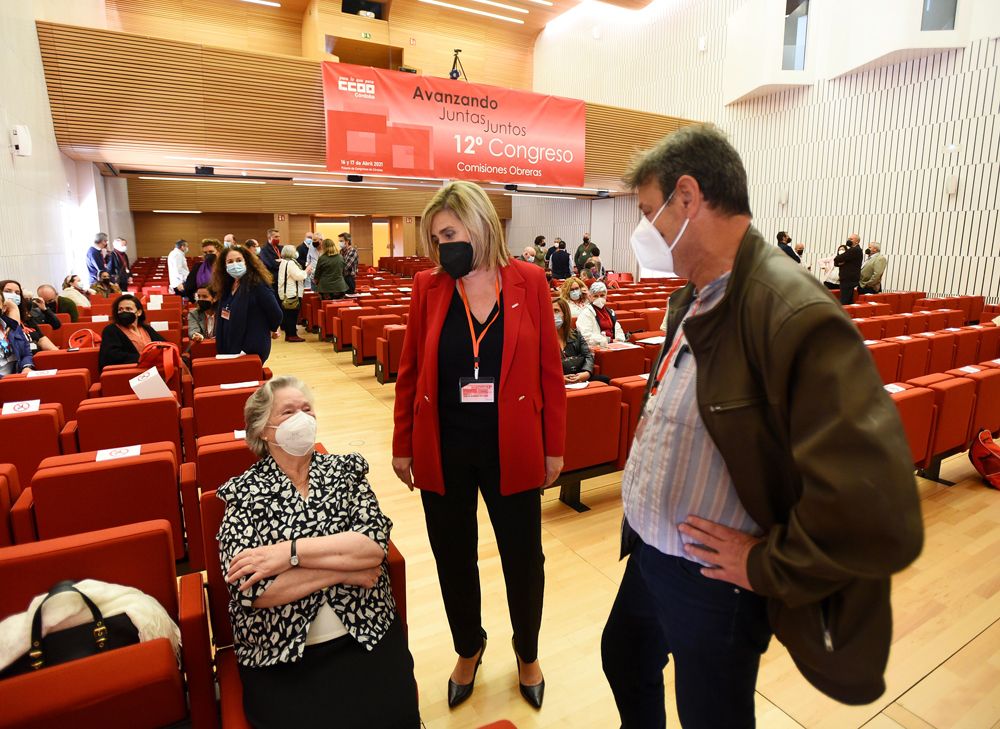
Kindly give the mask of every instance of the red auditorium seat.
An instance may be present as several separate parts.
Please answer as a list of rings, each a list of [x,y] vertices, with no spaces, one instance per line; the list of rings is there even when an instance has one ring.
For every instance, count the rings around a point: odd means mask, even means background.
[[[194,464],[186,464],[178,468],[177,451],[171,442],[140,445],[140,454],[99,461],[97,451],[52,457],[42,462],[31,481],[31,486],[24,489],[12,508],[11,516],[15,539],[19,543],[47,539],[154,519],[166,519],[171,525],[175,554],[185,554],[184,532],[179,497],[183,496],[189,529],[191,565],[193,569],[202,569],[203,561],[197,528],[199,522]]]
[[[929,374],[943,372],[954,367],[954,360],[955,338],[953,333],[938,331],[931,331],[917,335],[926,339],[929,343],[928,361],[926,370]]]
[[[882,323],[882,338],[886,339],[906,334],[906,319],[897,315],[889,315],[875,318]]]
[[[980,344],[978,357],[979,361],[984,361],[1000,357],[1000,327],[990,324],[982,324],[969,327],[980,332]]]
[[[897,343],[884,341],[866,342],[866,346],[874,361],[884,384],[895,382],[898,378],[901,346]]]
[[[944,331],[950,332],[955,335],[955,355],[953,364],[954,368],[973,364],[979,361],[978,355],[980,334],[978,330],[969,328],[949,328]]]
[[[0,466],[0,548],[8,546],[14,543],[10,523],[10,511],[13,503],[19,495],[20,490],[17,471],[13,464],[3,463]]]
[[[339,315],[339,309],[348,307],[357,306],[353,300],[342,299],[333,301],[323,301],[318,313],[320,340],[325,341],[332,339],[334,330],[336,326],[335,322]]]
[[[62,449],[64,453],[85,452],[148,443],[169,442],[174,445],[178,454],[182,453],[182,444],[186,441],[181,426],[184,414],[192,408],[181,408],[175,398],[161,398],[141,400],[135,394],[129,395],[97,398],[86,400],[79,407],[75,419],[66,424],[62,432]],[[193,454],[188,453],[185,460],[193,462]]]
[[[883,334],[883,321],[879,318],[854,318],[852,320],[864,340],[878,340],[882,338]]]
[[[160,638],[0,681],[0,725],[7,727],[105,727],[189,725],[206,729],[218,727],[205,602],[201,574],[176,575],[170,524],[164,521],[150,521],[7,548],[0,551],[0,619],[25,610],[33,596],[46,593],[61,580],[89,578],[136,588],[157,600],[180,627],[183,677],[169,642]]]
[[[353,343],[352,338],[353,329],[358,319],[364,316],[373,316],[377,314],[375,307],[363,306],[340,307],[333,322],[333,343],[335,351],[346,351],[350,349]]]
[[[936,408],[934,392],[926,388],[912,386],[901,383],[893,383],[886,386],[898,410],[909,445],[914,466],[922,466],[930,456],[929,450],[936,420]]]
[[[928,323],[927,327],[927,331],[939,331],[949,326],[948,321],[949,318],[947,312],[933,310],[930,310],[922,312],[926,318]]]
[[[234,357],[229,357],[225,355],[210,359],[199,359],[192,362],[193,387],[197,388],[232,383],[239,383],[253,381],[259,381],[270,378],[265,374],[260,358],[256,355],[251,354]]]
[[[216,497],[215,490],[201,494],[201,513],[204,526],[204,550],[207,557],[206,569],[208,580],[207,591],[209,608],[208,612],[215,649],[215,664],[218,681],[222,724],[225,729],[249,727],[243,711],[242,688],[234,653],[232,627],[228,616],[229,592],[222,574],[218,543],[216,538],[224,516],[225,504]],[[406,586],[405,559],[390,540],[388,547],[388,574],[400,621],[406,627]]]
[[[402,317],[394,314],[380,314],[380,315],[360,317],[352,328],[352,360],[355,367],[374,362],[376,357],[376,341],[382,335],[384,327],[388,325],[397,325],[402,323]]]
[[[398,370],[406,328],[406,325],[389,325],[384,327],[382,336],[376,340],[376,360],[375,371],[376,379],[382,384],[395,380]]]
[[[918,336],[902,335],[885,340],[900,344],[900,358],[898,379],[904,381],[927,374],[928,358],[930,347],[930,343],[926,337]]]
[[[618,318],[618,323],[626,334],[630,334],[647,330],[646,319],[645,317],[639,317],[631,316],[629,317]],[[658,322],[655,328],[659,328],[659,322]]]
[[[644,308],[633,310],[634,317],[638,318],[641,317],[645,323],[643,330],[652,330],[659,329],[663,321],[665,314],[665,309],[661,307],[659,308]]]
[[[935,373],[910,380],[908,384],[919,387],[926,387],[934,392],[937,409],[937,418],[935,430],[928,456],[923,463],[923,468],[927,469],[932,466],[932,461],[963,449],[968,446],[968,434],[975,403],[975,384],[972,380],[962,377],[955,378],[943,373]]]
[[[39,370],[55,369],[60,371],[70,369],[87,369],[90,374],[91,382],[98,382],[100,377],[98,364],[99,358],[99,347],[82,348],[74,351],[64,350],[41,351],[34,353],[35,368]]]
[[[188,444],[194,447],[194,439],[208,435],[231,432],[245,429],[244,410],[247,400],[259,387],[259,381],[244,387],[234,387],[227,385],[220,385],[196,388],[193,397],[193,407],[188,415],[190,419],[185,425],[185,431],[190,437]]]
[[[619,456],[619,442],[622,398],[620,389],[597,382],[589,382],[586,389],[567,390],[567,435],[563,469],[564,473],[615,461]]]
[[[645,348],[634,344],[623,344],[617,343],[610,348],[595,348],[593,351],[595,359],[595,372],[611,379],[643,374],[649,367],[649,356]]]
[[[196,452],[197,479],[199,488],[204,492],[216,489],[230,478],[243,473],[259,459],[247,446],[245,438],[236,436],[234,432],[205,435],[197,439]]]
[[[57,372],[51,375],[29,376],[25,373],[8,375],[0,379],[0,403],[38,399],[43,403],[61,403],[65,419],[73,419],[80,402],[99,391],[96,387],[92,390],[89,371],[85,369],[70,369]]]
[[[946,315],[946,327],[961,327],[965,325],[967,320],[965,311],[960,308],[949,308],[945,309],[939,309],[938,312]]]
[[[196,341],[190,343],[190,360],[205,358],[213,358],[217,356],[217,343],[215,338]]]
[[[904,320],[905,329],[904,333],[912,336],[929,330],[930,326],[930,321],[928,316],[922,311],[917,313],[904,313],[900,315]]]
[[[973,365],[969,365],[950,370],[946,374],[956,377],[963,377],[972,380],[976,386],[976,396],[975,405],[970,424],[968,442],[971,443],[976,434],[985,428],[995,434],[1000,432],[1000,369]]]
[[[611,385],[618,388],[622,391],[622,402],[628,406],[628,415],[626,437],[626,457],[630,451],[633,444],[637,425],[648,382],[647,375],[635,375],[627,377],[616,378],[611,381]]]
[[[104,368],[101,373],[100,388],[100,394],[105,397],[116,396],[125,396],[135,394],[130,384],[131,380],[150,368],[127,364],[125,365],[111,365]],[[184,390],[189,389],[190,385],[190,375],[179,368],[173,377],[165,384],[180,400]]]
[[[25,485],[29,483],[39,464],[47,458],[61,454],[59,433],[64,426],[62,405],[55,403],[43,404],[34,412],[0,415],[0,462],[12,464],[18,474],[18,482]]]

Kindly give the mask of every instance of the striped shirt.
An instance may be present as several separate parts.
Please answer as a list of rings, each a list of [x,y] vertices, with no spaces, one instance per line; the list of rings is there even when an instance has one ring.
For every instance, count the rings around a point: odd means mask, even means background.
[[[665,554],[692,559],[682,549],[686,541],[677,528],[690,514],[755,535],[763,533],[740,502],[725,462],[705,427],[698,410],[696,387],[697,364],[688,346],[683,342],[674,351],[655,394],[647,402],[623,476],[622,495],[625,515],[629,524],[644,542]],[[695,311],[701,314],[716,306],[724,295],[731,274],[727,273],[706,286],[697,296],[684,321]],[[679,330],[675,337],[683,337]]]

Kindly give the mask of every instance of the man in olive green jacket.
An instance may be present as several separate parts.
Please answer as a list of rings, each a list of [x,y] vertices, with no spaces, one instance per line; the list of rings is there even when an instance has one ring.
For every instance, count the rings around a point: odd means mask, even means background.
[[[624,511],[622,553],[630,558],[601,643],[603,664],[625,727],[664,726],[662,668],[674,655],[677,707],[683,726],[753,727],[754,689],[760,658],[773,632],[786,647],[802,674],[821,691],[845,703],[867,703],[881,695],[891,638],[890,575],[911,563],[921,551],[923,531],[909,448],[899,418],[855,327],[825,290],[752,228],[745,171],[738,154],[715,127],[699,125],[676,131],[643,156],[628,175],[643,216],[631,242],[642,267],[675,271],[691,283],[670,296],[664,349],[649,378],[649,390],[621,486]]]
[[[887,258],[881,253],[880,245],[877,241],[873,241],[869,244],[867,252],[869,257],[861,268],[859,290],[860,294],[873,294],[880,293],[882,289],[881,282],[887,266]]]

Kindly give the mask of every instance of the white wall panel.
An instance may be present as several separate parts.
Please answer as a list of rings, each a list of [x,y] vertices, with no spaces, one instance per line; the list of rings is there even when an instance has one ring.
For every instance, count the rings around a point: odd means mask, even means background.
[[[519,255],[523,248],[533,244],[534,238],[539,235],[545,235],[547,244],[551,245],[556,237],[560,237],[567,242],[567,248],[572,254],[581,241],[584,233],[590,232],[591,212],[589,199],[569,199],[565,200],[512,196],[512,217],[507,229],[508,246],[514,255]]]
[[[936,295],[960,293],[981,294],[1000,302],[1000,187],[1000,55],[994,29],[972,27],[970,46],[818,82],[813,86],[724,106],[722,81],[727,18],[747,0],[661,0],[641,11],[631,12],[587,2],[552,22],[539,37],[535,48],[535,90],[605,104],[713,122],[725,130],[744,159],[750,182],[750,196],[757,226],[769,241],[780,228],[805,243],[808,263],[830,254],[852,232],[859,232],[863,242],[878,239],[890,261],[884,284],[888,290],[917,289]],[[620,199],[621,223],[616,222],[612,262],[624,271],[630,259],[627,238],[637,219],[633,206]],[[958,174],[958,193],[948,197],[944,187],[950,174]],[[985,17],[993,0],[970,0]],[[706,52],[697,52],[698,38],[705,37]],[[950,142],[959,145],[956,152],[945,151]],[[777,204],[786,189],[788,205]]]

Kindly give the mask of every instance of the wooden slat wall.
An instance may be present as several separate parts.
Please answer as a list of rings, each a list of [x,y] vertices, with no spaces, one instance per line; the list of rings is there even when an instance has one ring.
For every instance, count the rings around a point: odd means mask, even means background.
[[[163,163],[161,155],[168,154],[323,164],[325,152],[320,65],[314,61],[235,51],[111,31],[39,22],[37,26],[58,144],[77,159],[137,164]],[[587,104],[587,185],[606,187],[614,184],[637,149],[686,121],[606,106]],[[290,188],[282,194],[268,186],[268,194],[297,199],[313,188]],[[411,208],[404,211],[379,210],[387,214],[415,214]],[[238,199],[247,200],[246,185],[239,187]],[[343,191],[327,189],[326,196]],[[221,195],[223,190],[203,194]]]
[[[273,226],[273,215],[261,213],[209,213],[198,215],[176,214],[157,214],[149,212],[133,212],[135,228],[137,256],[163,256],[168,254],[176,240],[185,239],[190,243],[191,255],[200,255],[200,241],[205,238],[215,238],[221,241],[225,234],[233,233],[239,242],[252,238],[263,239],[266,230]]]

